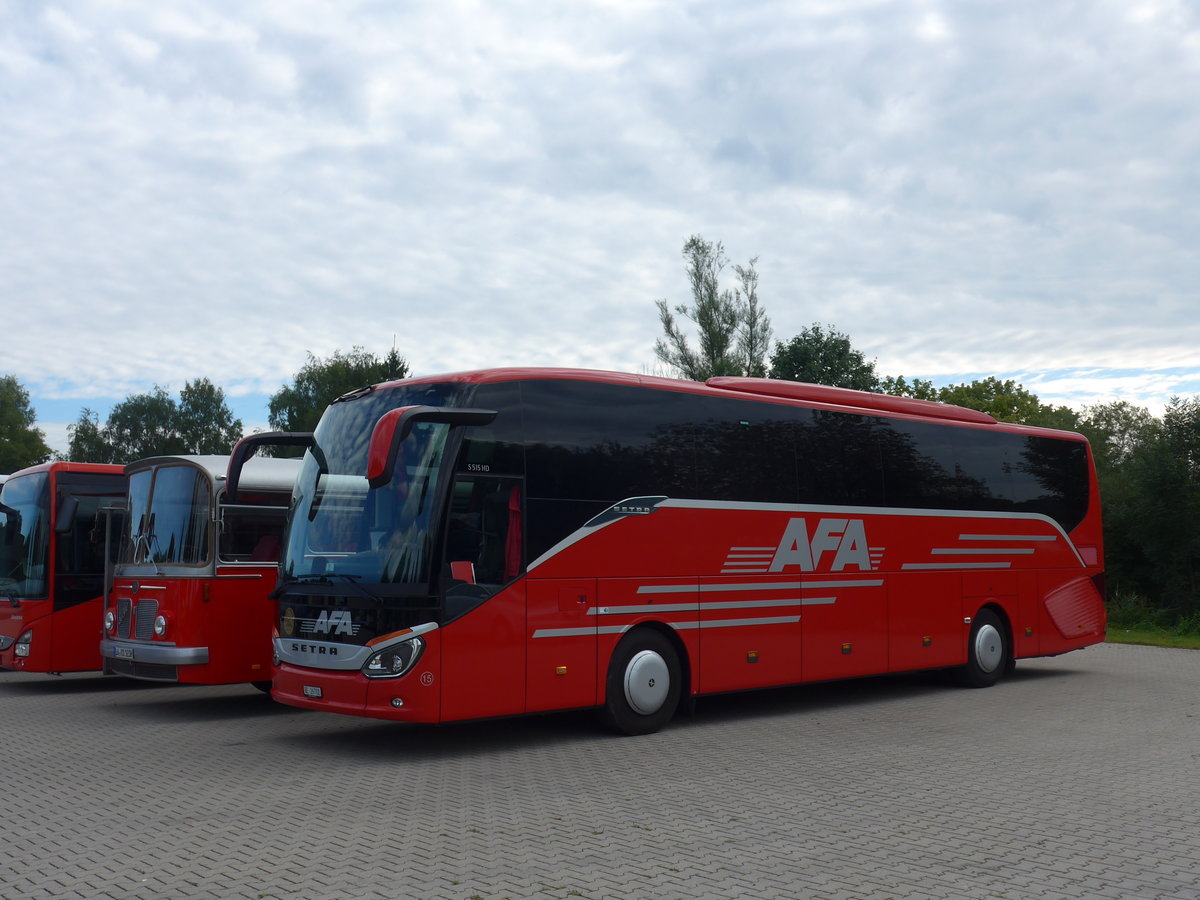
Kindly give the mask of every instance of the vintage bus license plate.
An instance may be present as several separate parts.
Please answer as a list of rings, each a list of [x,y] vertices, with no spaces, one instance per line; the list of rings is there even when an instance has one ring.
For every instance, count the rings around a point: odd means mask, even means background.
[[[323,695],[321,686],[303,685],[303,696],[314,699],[320,699]]]
[[[113,650],[113,658],[134,660],[134,648],[130,647],[115,647]]]

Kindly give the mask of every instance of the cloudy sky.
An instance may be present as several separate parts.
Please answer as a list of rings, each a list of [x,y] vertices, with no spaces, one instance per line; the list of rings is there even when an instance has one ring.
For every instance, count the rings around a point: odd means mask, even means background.
[[[1074,406],[1121,397],[1158,409],[1169,395],[1200,393],[1200,8],[1187,2],[855,0],[678,2],[674,0],[261,2],[0,1],[0,300],[4,321],[1,373],[19,376],[54,447],[85,405],[102,414],[126,395],[207,376],[223,388],[248,429],[266,423],[266,401],[307,359],[358,345],[382,354],[395,345],[418,374],[497,365],[561,365],[655,372],[656,300],[688,301],[680,248],[691,233],[722,242],[732,263],[757,257],[761,297],[780,340],[817,321],[845,331],[883,374],[956,382],[989,375],[1016,379],[1045,399]]]

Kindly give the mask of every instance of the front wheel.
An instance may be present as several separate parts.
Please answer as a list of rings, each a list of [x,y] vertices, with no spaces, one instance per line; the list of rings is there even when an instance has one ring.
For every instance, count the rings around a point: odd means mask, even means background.
[[[974,619],[968,643],[968,660],[966,665],[957,670],[958,681],[965,686],[975,688],[989,687],[995,684],[1008,668],[1011,655],[1006,631],[999,617],[990,610],[981,610]]]
[[[606,696],[603,717],[609,726],[624,734],[635,735],[652,733],[662,728],[675,714],[682,691],[681,667],[678,655],[670,641],[658,632],[643,629],[629,634],[619,643],[611,659],[606,684]]]

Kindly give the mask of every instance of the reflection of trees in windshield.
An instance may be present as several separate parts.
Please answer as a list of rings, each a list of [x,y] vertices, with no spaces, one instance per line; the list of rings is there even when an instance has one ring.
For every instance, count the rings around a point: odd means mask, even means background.
[[[449,427],[443,424],[418,423],[401,445],[391,480],[380,488],[370,489],[365,476],[366,455],[362,454],[361,469],[353,474],[322,474],[310,453],[297,482],[297,501],[291,520],[284,559],[284,575],[295,578],[310,575],[345,575],[376,583],[415,583],[427,580],[436,489]],[[347,460],[339,456],[329,460],[329,467],[341,467]],[[356,451],[356,444],[343,442],[338,449]]]
[[[210,510],[210,482],[201,471],[190,466],[167,466],[136,473],[130,478],[129,497],[129,529],[123,539],[120,561],[126,564],[150,563],[195,565],[204,563],[208,557]]]
[[[11,596],[32,597],[42,596],[46,594],[48,551],[48,476],[37,474],[8,480],[0,491],[0,512],[3,516],[3,529],[0,535],[0,590]]]

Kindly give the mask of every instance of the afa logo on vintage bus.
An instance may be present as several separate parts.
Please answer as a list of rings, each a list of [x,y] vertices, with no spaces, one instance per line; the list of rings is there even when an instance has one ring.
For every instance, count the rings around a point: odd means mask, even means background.
[[[883,555],[883,547],[869,547],[864,521],[860,519],[838,518],[820,518],[811,530],[807,519],[798,517],[789,520],[776,546],[752,547],[730,547],[721,574],[765,574],[791,571],[812,572],[823,570],[837,572],[849,570],[872,571]]]

